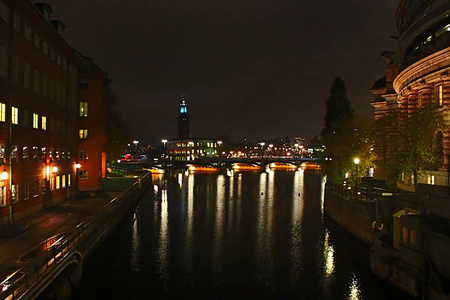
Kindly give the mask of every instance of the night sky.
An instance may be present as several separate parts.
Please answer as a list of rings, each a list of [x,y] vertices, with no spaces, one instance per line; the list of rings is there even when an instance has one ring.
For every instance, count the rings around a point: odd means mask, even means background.
[[[372,117],[370,86],[383,75],[386,63],[380,57],[382,50],[395,50],[396,41],[389,36],[397,34],[395,14],[399,0],[324,0],[320,1],[290,0],[190,0],[47,0],[53,9],[53,19],[61,19],[66,25],[65,37],[73,47],[91,58],[108,73],[113,82],[111,86],[119,100],[117,108],[132,127],[132,138],[145,143],[158,144],[161,138],[177,137],[177,119],[181,95],[186,96],[190,118],[191,135],[198,137],[216,137],[226,133],[237,143],[245,137],[252,141],[290,136],[311,138],[321,132],[326,101],[333,78],[339,75],[345,81],[349,97],[358,115]]]

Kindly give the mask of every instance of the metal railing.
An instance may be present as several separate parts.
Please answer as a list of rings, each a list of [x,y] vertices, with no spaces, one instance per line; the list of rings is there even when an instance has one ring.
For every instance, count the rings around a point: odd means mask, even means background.
[[[381,196],[383,197],[388,196],[392,196],[395,194],[390,191],[382,188],[376,187],[370,187],[370,188],[363,186],[351,186],[348,184],[339,184],[332,182],[328,181],[326,184],[327,188],[333,192],[346,199],[352,201],[372,202]]]
[[[64,235],[60,238],[44,252],[32,261],[26,264],[12,274],[0,284],[0,300],[9,299],[19,299],[41,280],[44,280],[46,274],[55,269],[61,263],[65,260],[69,259],[69,263],[78,257],[72,257],[76,249],[82,242],[90,237],[90,233],[93,233],[98,224],[104,222],[111,214],[119,209],[127,202],[135,200],[141,196],[144,190],[151,180],[151,174],[149,173],[140,178],[129,188],[121,194],[113,199],[99,211],[83,222],[78,225],[73,231]],[[48,286],[49,282],[44,286]]]

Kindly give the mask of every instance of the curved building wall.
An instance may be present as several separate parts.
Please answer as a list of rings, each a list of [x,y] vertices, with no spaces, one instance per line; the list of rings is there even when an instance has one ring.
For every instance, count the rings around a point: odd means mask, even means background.
[[[429,55],[445,48],[449,45],[450,17],[450,0],[409,0],[402,1],[397,12],[397,25],[400,33],[399,42],[395,54],[395,62],[403,69]]]
[[[435,104],[440,107],[440,111],[446,121],[450,120],[450,9],[450,0],[402,0],[397,11],[397,25],[401,35],[393,57],[387,69],[389,75],[389,69],[396,68],[398,72],[390,81],[388,76],[385,88],[372,90],[375,96],[372,105],[375,109],[375,117],[397,109],[410,113],[429,104]],[[442,140],[444,159],[444,163],[439,170],[428,170],[425,175],[418,179],[418,183],[447,186],[447,181],[450,152],[450,125],[443,132]],[[386,151],[377,153],[377,157],[389,156],[389,149],[374,149]],[[411,180],[404,179],[406,184],[412,184]],[[389,91],[390,82],[393,90]]]

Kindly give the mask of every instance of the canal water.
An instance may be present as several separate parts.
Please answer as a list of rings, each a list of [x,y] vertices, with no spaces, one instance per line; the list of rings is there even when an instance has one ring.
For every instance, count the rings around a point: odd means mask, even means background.
[[[294,299],[411,299],[371,274],[367,259],[368,249],[336,225],[324,215],[323,207],[324,195],[324,182],[317,170],[297,170],[297,171],[237,172],[227,174],[207,173],[175,173],[163,175],[153,175],[153,185],[146,193],[136,208],[101,245],[84,266],[82,279],[77,299]]]

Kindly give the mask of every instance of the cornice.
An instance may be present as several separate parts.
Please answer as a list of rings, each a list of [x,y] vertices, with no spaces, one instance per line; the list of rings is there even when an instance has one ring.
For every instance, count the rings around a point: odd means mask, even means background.
[[[393,83],[393,87],[397,93],[400,93],[402,89],[414,82],[420,80],[420,79],[429,81],[438,78],[442,76],[449,76],[447,75],[441,75],[445,69],[450,70],[450,46],[444,49],[434,53],[415,63],[405,69],[398,74]],[[425,82],[421,82],[422,85]]]

